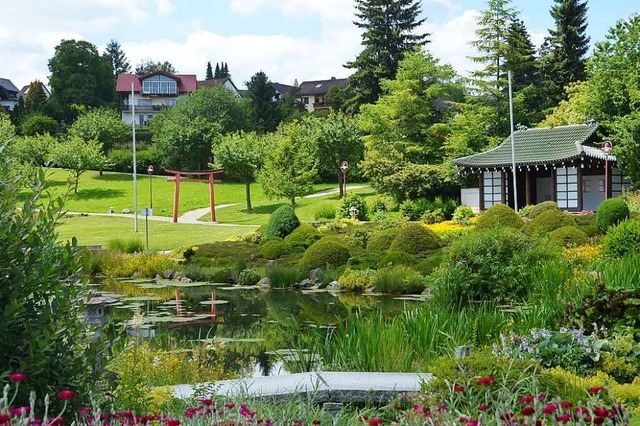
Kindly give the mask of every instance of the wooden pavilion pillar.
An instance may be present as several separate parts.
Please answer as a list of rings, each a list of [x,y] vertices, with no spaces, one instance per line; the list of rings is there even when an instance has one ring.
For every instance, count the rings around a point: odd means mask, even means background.
[[[174,223],[177,223],[178,215],[179,204],[180,182],[180,175],[179,173],[175,175],[174,187],[174,191],[173,212],[172,219]]]
[[[219,174],[224,172],[224,169],[220,169],[203,171],[181,171],[168,169],[164,169],[166,173],[174,174],[174,178],[170,178],[167,180],[174,180],[174,191],[173,214],[172,219],[174,223],[178,223],[179,197],[180,181],[189,182],[205,182],[209,184],[210,211],[210,218],[212,222],[216,222],[215,202],[214,191],[214,184],[222,181],[213,179],[215,174]],[[207,179],[199,178],[195,179],[187,176],[207,176]],[[188,177],[183,179],[183,175]]]
[[[532,201],[531,184],[530,180],[531,178],[529,169],[527,168],[525,172],[525,205],[529,205],[533,204]]]

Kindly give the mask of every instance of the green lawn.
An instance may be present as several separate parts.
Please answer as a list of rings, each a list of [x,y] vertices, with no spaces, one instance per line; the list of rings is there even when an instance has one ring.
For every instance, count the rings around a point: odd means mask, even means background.
[[[111,206],[117,214],[124,209],[133,210],[133,175],[106,171],[102,177],[97,172],[89,171],[82,175],[79,183],[78,194],[70,193],[65,206],[66,210],[76,212],[97,212],[106,213]],[[173,182],[168,182],[166,176],[152,176],[153,204],[154,215],[171,216],[173,207],[174,187]],[[180,187],[180,200],[179,215],[191,210],[209,206],[209,192],[207,183],[182,183]],[[215,185],[215,198],[216,204],[223,204],[240,203],[245,206],[245,185],[237,183],[223,183]],[[55,193],[61,194],[67,191],[67,180],[68,174],[65,170],[52,169],[47,172],[48,187]],[[149,207],[149,177],[145,174],[138,174],[138,209]],[[259,185],[253,183],[251,187],[252,201],[255,205],[265,205],[271,203],[265,196]],[[334,184],[319,184],[314,186],[314,190],[319,191],[338,186]]]
[[[139,218],[139,232],[135,234],[133,218],[112,217],[104,216],[74,216],[63,219],[57,229],[60,242],[69,241],[74,235],[80,245],[106,245],[109,240],[116,238],[125,240],[138,239],[144,243],[145,239],[145,223],[144,218]],[[251,232],[255,228],[244,226],[219,226],[172,223],[155,221],[149,221],[149,249],[154,250],[166,250],[193,245],[222,240]]]

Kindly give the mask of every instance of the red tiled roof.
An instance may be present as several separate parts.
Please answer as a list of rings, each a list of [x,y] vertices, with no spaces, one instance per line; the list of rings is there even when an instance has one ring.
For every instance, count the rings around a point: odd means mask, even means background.
[[[136,92],[140,92],[141,88],[141,83],[144,79],[150,77],[148,76],[159,74],[159,73],[153,73],[140,76],[135,74],[119,74],[116,85],[116,92],[124,93],[127,92],[131,92],[131,85],[133,82],[133,90]],[[160,73],[169,77],[177,80],[179,93],[195,92],[197,88],[197,80],[196,75],[188,74],[174,74]]]

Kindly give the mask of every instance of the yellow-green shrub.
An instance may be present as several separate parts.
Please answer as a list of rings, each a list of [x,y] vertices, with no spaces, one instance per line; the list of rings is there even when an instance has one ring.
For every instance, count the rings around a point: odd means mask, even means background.
[[[490,229],[496,227],[508,227],[518,229],[522,227],[524,223],[522,219],[515,211],[506,205],[500,204],[495,204],[480,215],[477,221],[476,227],[479,229]]]
[[[409,224],[402,228],[389,247],[392,250],[397,250],[404,251],[411,254],[417,254],[433,250],[441,247],[442,242],[439,236],[429,229],[419,224]]]
[[[347,289],[360,291],[372,287],[376,285],[376,271],[372,269],[353,269],[347,268],[339,278],[338,281],[341,287]]]
[[[167,269],[176,269],[178,266],[176,262],[172,260],[170,256],[165,254],[145,253],[126,254],[126,253],[113,252],[106,255],[102,258],[101,271],[105,276],[114,277],[129,277],[133,276],[142,277],[154,277]]]

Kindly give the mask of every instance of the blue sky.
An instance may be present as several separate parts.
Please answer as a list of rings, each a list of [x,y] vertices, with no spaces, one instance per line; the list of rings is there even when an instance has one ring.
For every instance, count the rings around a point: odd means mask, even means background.
[[[0,77],[9,78],[20,87],[37,78],[46,82],[48,75],[47,63],[61,39],[84,39],[94,43],[101,52],[111,38],[120,41],[133,67],[143,59],[168,60],[182,73],[196,74],[203,79],[207,61],[224,61],[228,63],[234,82],[240,88],[256,71],[263,70],[274,81],[289,84],[306,80],[348,76],[349,71],[341,66],[360,52],[360,31],[352,24],[354,0],[45,0],[4,1],[0,19]],[[465,74],[474,67],[467,57],[475,54],[468,42],[474,39],[475,21],[479,11],[485,7],[485,0],[422,0],[422,8],[427,20],[423,30],[432,33],[429,49],[443,62],[452,64],[458,72]],[[603,39],[609,27],[638,11],[637,0],[588,0],[589,34],[593,43]],[[554,24],[549,14],[553,0],[513,0],[512,5],[519,11],[537,46]]]

